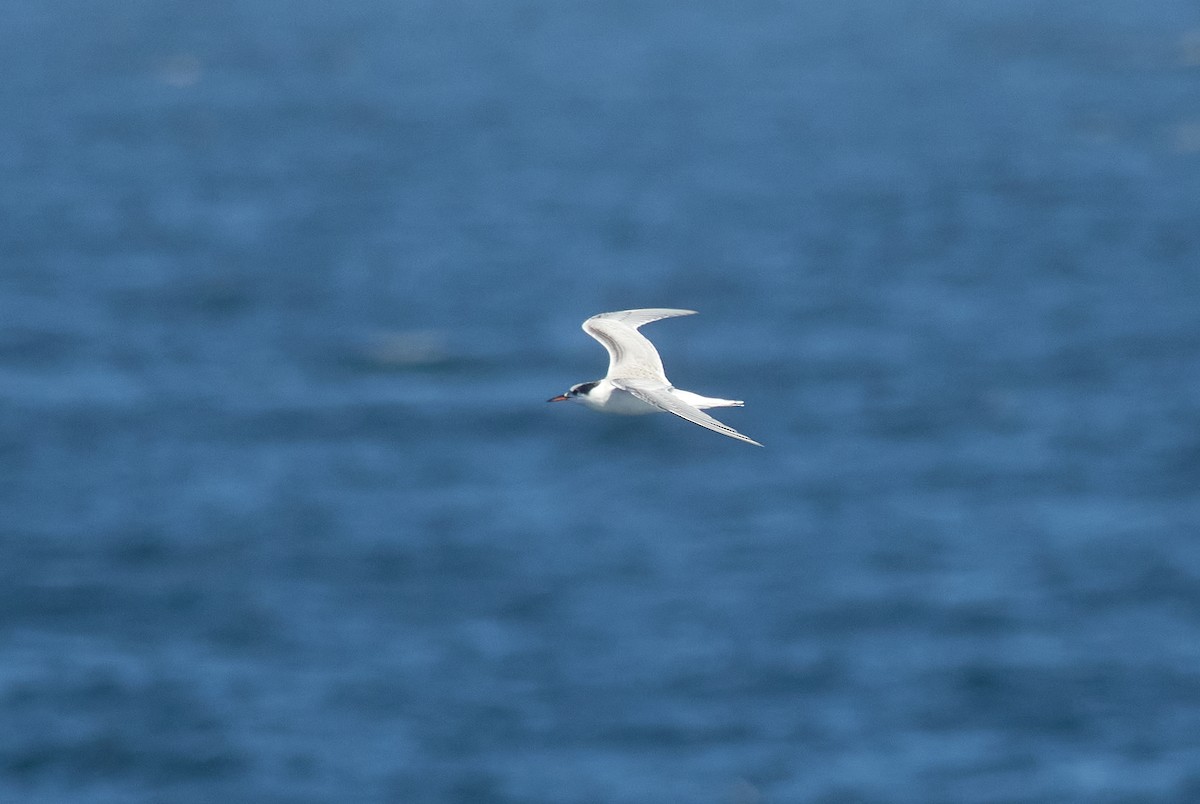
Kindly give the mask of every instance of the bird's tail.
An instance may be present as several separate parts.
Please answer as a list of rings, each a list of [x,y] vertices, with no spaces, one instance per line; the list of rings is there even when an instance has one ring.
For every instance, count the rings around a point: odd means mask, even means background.
[[[733,400],[718,398],[712,398],[703,396],[686,391],[675,389],[674,394],[689,404],[697,408],[702,409],[721,407],[739,407],[744,406],[744,402],[739,400]]]

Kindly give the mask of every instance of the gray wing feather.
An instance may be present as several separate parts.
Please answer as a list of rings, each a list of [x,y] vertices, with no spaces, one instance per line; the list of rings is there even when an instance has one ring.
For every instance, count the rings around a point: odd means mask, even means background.
[[[642,325],[665,318],[696,314],[697,311],[666,308],[647,308],[603,313],[589,318],[582,325],[583,330],[602,344],[609,353],[610,359],[608,378],[625,377],[655,379],[667,382],[660,356],[652,343],[636,330]]]
[[[661,386],[656,383],[633,379],[614,381],[615,386],[660,409],[678,416],[686,420],[724,435],[759,446],[764,446],[713,418],[697,408],[675,397],[670,391],[669,386]]]

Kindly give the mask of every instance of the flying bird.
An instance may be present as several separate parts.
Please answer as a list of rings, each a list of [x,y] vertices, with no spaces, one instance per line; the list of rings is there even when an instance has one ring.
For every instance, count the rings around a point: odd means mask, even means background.
[[[582,325],[583,330],[602,344],[610,355],[609,371],[603,379],[576,384],[567,391],[548,400],[581,402],[591,409],[607,413],[633,415],[667,412],[719,433],[751,444],[763,445],[702,412],[707,408],[744,406],[742,401],[707,397],[674,387],[666,377],[661,359],[654,345],[638,330],[642,325],[665,318],[696,314],[693,310],[650,308],[603,313],[588,318]]]

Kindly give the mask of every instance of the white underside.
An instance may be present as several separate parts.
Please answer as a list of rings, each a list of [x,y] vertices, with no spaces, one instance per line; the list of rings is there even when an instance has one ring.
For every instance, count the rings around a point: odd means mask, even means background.
[[[646,402],[623,390],[615,388],[605,379],[585,397],[580,397],[579,401],[594,410],[617,415],[641,415],[664,412],[661,408]],[[676,397],[694,407],[701,409],[717,407],[743,406],[741,401],[707,397],[683,390],[672,388],[670,392]]]

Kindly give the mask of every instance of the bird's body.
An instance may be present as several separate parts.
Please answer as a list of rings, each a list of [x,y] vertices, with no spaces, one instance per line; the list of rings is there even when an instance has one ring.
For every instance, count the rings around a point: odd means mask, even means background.
[[[619,387],[610,380],[600,380],[586,393],[579,395],[578,400],[593,410],[618,415],[640,415],[664,412],[662,408],[650,403]],[[673,396],[699,409],[705,409],[715,407],[741,407],[744,403],[740,401],[706,397],[687,391],[671,387],[670,391]]]
[[[604,345],[611,358],[606,378],[575,385],[567,392],[548,401],[577,401],[594,410],[621,415],[638,415],[662,412],[669,412],[694,423],[736,439],[761,446],[762,445],[702,412],[712,407],[741,407],[742,401],[708,397],[675,388],[667,379],[657,349],[638,330],[639,326],[664,318],[694,314],[695,311],[664,308],[649,308],[598,314],[588,319],[582,324],[584,331]]]

